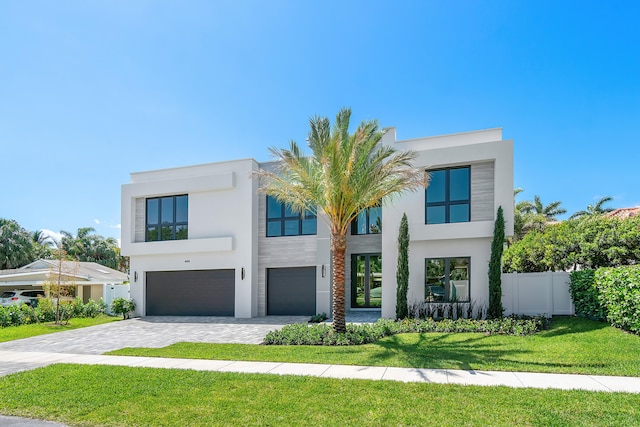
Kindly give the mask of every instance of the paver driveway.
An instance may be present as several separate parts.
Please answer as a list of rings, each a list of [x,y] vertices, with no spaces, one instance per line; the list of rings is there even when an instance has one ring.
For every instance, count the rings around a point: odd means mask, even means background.
[[[180,341],[218,343],[260,343],[268,331],[280,328],[286,324],[304,322],[308,321],[308,316],[272,316],[247,319],[237,319],[230,317],[168,317],[159,316],[132,319],[23,339],[0,343],[0,350],[87,354],[99,354],[126,347],[163,347]]]

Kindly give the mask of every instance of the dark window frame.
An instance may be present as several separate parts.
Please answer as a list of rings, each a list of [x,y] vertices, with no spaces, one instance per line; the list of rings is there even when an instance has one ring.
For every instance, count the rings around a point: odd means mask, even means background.
[[[285,203],[283,203],[272,197],[267,195],[265,201],[266,205],[265,214],[266,228],[265,233],[266,237],[288,237],[308,235],[317,235],[317,216],[308,210],[304,215],[297,213],[292,213],[287,216],[287,208]],[[269,200],[272,200],[280,205],[280,216],[269,218]],[[314,220],[316,225],[313,232],[304,232],[303,223],[309,220]],[[297,232],[294,234],[287,234],[285,225],[294,221],[297,221]],[[279,224],[279,234],[270,234],[270,224]]]
[[[437,202],[428,202],[428,195],[429,187],[425,188],[425,224],[447,224],[454,223],[471,222],[471,168],[470,164],[465,166],[461,166],[446,168],[435,169],[427,172],[436,172],[445,171],[445,186],[444,191],[446,200]],[[458,170],[460,169],[468,169],[468,198],[463,200],[450,200],[451,187],[450,176],[450,172],[453,170]],[[468,205],[468,221],[457,221],[451,222],[451,218],[450,211],[452,206],[461,205]],[[428,222],[428,208],[433,207],[440,207],[441,205],[445,210],[445,222]]]
[[[145,199],[145,242],[165,241],[176,240],[184,240],[188,239],[188,194],[180,194],[178,195],[164,196],[148,198]],[[187,203],[187,221],[177,221],[177,199],[180,197],[186,197]],[[162,222],[162,199],[172,199],[172,221],[168,222]],[[157,213],[157,217],[155,218],[155,222],[150,222],[149,213],[149,201],[158,200]],[[171,231],[169,238],[163,238],[162,231],[163,227],[169,227]],[[184,237],[178,237],[177,227],[184,227],[186,234]],[[149,229],[152,227],[158,228],[152,232],[157,234],[155,239],[149,239],[150,235]]]
[[[381,308],[381,305],[371,305],[371,290],[377,288],[371,288],[371,279],[373,278],[373,274],[371,266],[371,258],[375,257],[379,258],[381,266],[382,260],[382,255],[381,251],[376,253],[359,253],[351,254],[351,294],[350,301],[351,299],[350,308]],[[363,291],[365,294],[364,305],[357,305],[357,295],[358,281],[357,276],[358,272],[357,269],[358,257],[364,257],[365,269],[363,279],[369,279],[369,288]],[[380,285],[382,281],[382,277],[380,275]]]
[[[424,300],[429,303],[434,303],[443,302],[448,303],[452,302],[450,298],[451,294],[451,260],[458,259],[466,259],[467,265],[467,280],[466,299],[461,300],[456,294],[457,302],[467,303],[471,301],[471,256],[454,256],[452,257],[443,257],[425,258],[424,269],[424,285],[425,289]],[[431,293],[429,287],[434,285],[432,285],[427,282],[428,264],[431,260],[444,260],[444,273],[442,287],[442,299],[439,298],[440,293]]]
[[[358,219],[360,214],[352,221],[351,226],[351,234],[354,235],[380,234],[382,233],[381,220],[382,222],[382,208],[381,204],[377,204],[377,205],[367,208],[360,213],[365,212],[366,222],[366,233],[359,233],[359,226]],[[380,226],[378,231],[372,231],[371,225],[371,209],[379,209]]]

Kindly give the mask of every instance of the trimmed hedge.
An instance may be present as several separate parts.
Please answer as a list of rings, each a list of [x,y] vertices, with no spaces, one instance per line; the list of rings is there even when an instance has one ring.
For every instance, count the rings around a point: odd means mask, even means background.
[[[623,267],[613,268],[602,268],[597,270],[595,274],[595,281],[599,291],[599,299],[606,308],[606,315],[607,319],[611,325],[640,335],[640,265]]]
[[[535,333],[548,327],[548,320],[543,317],[516,317],[512,316],[499,319],[483,320],[461,319],[454,320],[446,319],[441,321],[413,319],[407,319],[396,321],[382,318],[373,324],[346,324],[346,333],[336,333],[329,324],[317,324],[313,325],[301,324],[286,325],[282,329],[269,332],[264,339],[263,344],[270,345],[360,345],[374,342],[387,336],[402,333],[449,332],[474,332],[494,334],[527,335]]]
[[[609,268],[601,268],[597,270],[584,270],[571,273],[570,293],[578,314],[603,320],[607,320],[611,325],[640,335],[640,265]]]
[[[599,291],[596,285],[595,276],[595,270],[583,270],[570,272],[570,292],[577,314],[592,318],[599,320],[606,320],[606,309],[599,298]]]

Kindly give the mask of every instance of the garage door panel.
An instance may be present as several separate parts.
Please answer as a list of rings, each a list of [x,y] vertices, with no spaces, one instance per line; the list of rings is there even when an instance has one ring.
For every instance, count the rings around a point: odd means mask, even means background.
[[[233,316],[235,301],[235,272],[232,268],[225,270],[205,270],[150,272],[146,272],[146,312],[147,316],[158,315],[191,316]]]
[[[276,268],[267,270],[267,314],[272,315],[314,315],[316,311],[316,267],[296,267],[294,268]]]

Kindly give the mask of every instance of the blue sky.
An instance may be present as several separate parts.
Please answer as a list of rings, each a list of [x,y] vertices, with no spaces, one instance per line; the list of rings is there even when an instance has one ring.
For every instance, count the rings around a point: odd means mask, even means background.
[[[16,219],[24,228],[74,231],[79,227],[93,226],[103,236],[119,237],[121,184],[128,183],[130,172],[251,157],[259,161],[269,160],[268,147],[283,147],[292,139],[304,142],[311,115],[333,116],[343,105],[353,108],[353,122],[376,118],[383,127],[396,126],[399,140],[502,126],[504,138],[515,140],[515,185],[525,188],[521,200],[540,195],[545,204],[558,199],[571,214],[605,195],[616,197],[611,207],[640,206],[638,164],[640,137],[640,3],[635,1],[306,1],[24,1],[0,1],[0,178],[2,185],[0,217]]]

